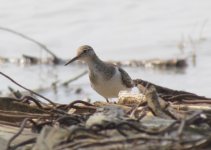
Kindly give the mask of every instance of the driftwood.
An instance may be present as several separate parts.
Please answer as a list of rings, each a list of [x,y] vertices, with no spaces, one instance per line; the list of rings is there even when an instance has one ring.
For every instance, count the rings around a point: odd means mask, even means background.
[[[29,105],[24,103],[20,100],[19,100],[12,98],[4,97],[0,97],[0,110],[8,111],[6,110],[15,111],[22,112],[37,113],[44,113],[42,112],[44,111],[39,108],[32,106],[33,107],[29,107]]]
[[[159,59],[142,60],[136,60],[124,61],[126,62],[122,61],[109,61],[112,63],[116,64],[120,66],[124,66],[137,67],[154,68],[166,69],[175,68],[183,68],[187,66],[187,60],[184,58],[174,58],[172,59],[163,60]]]
[[[187,114],[181,118],[176,118],[169,114],[169,104],[163,109],[164,105],[160,103],[160,98],[157,94],[155,89],[149,86],[146,96],[148,111],[152,111],[154,115],[166,120],[167,122],[169,119],[169,123],[163,124],[164,120],[159,122],[159,119],[154,118],[150,119],[151,115],[147,113],[142,120],[132,119],[127,113],[132,107],[115,104],[111,104],[97,102],[93,104],[81,101],[75,101],[67,105],[58,105],[56,108],[49,105],[48,109],[44,108],[37,108],[43,111],[42,115],[16,111],[16,115],[10,111],[0,111],[0,114],[8,114],[6,115],[12,114],[14,118],[18,116],[20,120],[4,120],[4,122],[0,122],[0,124],[4,124],[8,126],[16,126],[21,125],[20,131],[9,140],[8,148],[12,149],[27,146],[36,149],[41,149],[46,146],[59,150],[64,149],[100,149],[98,148],[105,149],[129,148],[135,147],[137,148],[150,149],[150,143],[154,143],[152,147],[184,149],[207,147],[207,145],[211,139],[211,134],[208,126],[201,130],[201,123],[205,124],[210,118],[206,119],[203,115],[208,116],[211,112],[204,113],[203,111],[188,112],[184,111],[182,113]],[[34,136],[34,132],[39,133],[37,137],[32,136],[26,140],[21,140],[20,132],[24,132],[24,127],[31,128],[33,132],[30,134]],[[31,106],[27,104],[29,108],[39,107],[37,106]],[[62,110],[70,113],[58,113]],[[74,108],[77,111],[69,111]],[[181,113],[179,109],[176,113]],[[26,117],[21,117],[25,113]],[[156,124],[152,123],[156,120]],[[162,127],[158,125],[162,123]],[[19,142],[15,142],[17,138]],[[149,120],[146,123],[145,120]],[[1,115],[0,118],[2,120]]]
[[[180,91],[171,89],[154,84],[144,80],[138,79],[137,79],[133,81],[137,84],[135,85],[139,85],[139,89],[141,93],[142,92],[144,91],[146,86],[149,85],[153,85],[155,87],[158,94],[158,95],[166,101],[176,102],[181,103],[179,102],[187,103],[191,101],[194,103],[194,101],[198,103],[211,103],[211,98],[208,98],[204,96],[200,96],[196,94],[184,91]]]
[[[146,94],[146,98],[147,104],[148,106],[155,116],[159,116],[159,117],[167,119],[171,119],[174,118],[171,114],[162,107],[161,106],[160,101],[159,103],[159,98],[156,92],[156,88],[155,90],[154,86],[150,86],[147,90]]]
[[[22,96],[18,99],[5,97],[0,98],[0,129],[6,135],[3,140],[7,140],[7,145],[1,145],[10,150],[25,148],[37,150],[38,149],[44,149],[48,148],[53,150],[72,149],[127,149],[131,148],[138,149],[153,149],[157,148],[162,149],[205,149],[210,147],[211,137],[211,106],[208,98],[204,99],[202,103],[198,103],[198,107],[194,108],[191,104],[194,100],[187,99],[190,103],[183,103],[183,100],[178,99],[165,100],[165,94],[170,95],[175,98],[177,95],[186,94],[186,92],[172,90],[145,82],[141,80],[136,80],[137,85],[142,91],[144,88],[143,96],[136,96],[133,98],[145,98],[140,101],[133,100],[132,96],[128,99],[124,99],[126,105],[122,105],[118,100],[116,104],[100,102],[91,103],[79,100],[71,102],[70,104],[55,104],[41,102],[38,98],[43,98],[43,95],[36,98],[29,96]],[[194,94],[188,93],[191,97],[196,99],[203,98]],[[17,129],[12,133],[5,129],[13,128]],[[4,75],[12,81],[17,84],[17,82]],[[27,133],[27,138],[22,137]],[[19,84],[22,88],[28,89]]]
[[[186,67],[187,65],[187,60],[184,58],[172,58],[174,59],[163,60],[159,59],[157,60],[153,59],[142,61],[144,60],[136,60],[118,61],[107,61],[107,62],[115,64],[119,66],[128,67],[136,67],[151,68],[162,69],[160,70],[169,69],[173,68],[171,69],[177,68],[182,69]],[[58,65],[63,64],[68,61],[60,58],[58,58],[60,59],[55,61],[55,60],[51,58],[47,58],[43,59],[36,57],[23,54],[22,57],[23,58],[10,58],[0,57],[0,62],[3,63],[12,63],[29,65],[44,64],[53,64]],[[72,64],[82,65],[85,63],[81,62],[80,63],[79,61]]]

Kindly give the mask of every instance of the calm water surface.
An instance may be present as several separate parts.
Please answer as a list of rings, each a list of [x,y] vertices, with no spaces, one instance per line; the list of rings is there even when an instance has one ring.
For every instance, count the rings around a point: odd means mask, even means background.
[[[99,56],[104,60],[128,60],[133,59],[144,60],[154,58],[160,58],[165,59],[177,57],[188,57],[188,68],[181,70],[156,70],[148,68],[125,68],[133,78],[141,78],[166,87],[193,92],[205,96],[211,97],[211,8],[211,0],[206,0],[202,1],[198,0],[174,0],[170,1],[166,0],[136,0],[132,1],[126,0],[104,0],[100,1],[94,0],[63,0],[59,1],[53,0],[21,0],[17,1],[7,0],[0,0],[0,26],[13,29],[29,36],[45,44],[59,57],[66,59],[70,59],[75,55],[75,51],[77,47],[83,44],[87,44],[91,45]],[[83,72],[88,67],[74,65],[67,67],[46,65],[24,66],[13,64],[0,64],[0,70],[14,78],[18,82],[31,89],[46,88],[50,87],[53,82],[61,83]],[[0,57],[18,58],[25,54],[44,58],[50,56],[36,45],[13,34],[0,30]],[[92,90],[89,84],[88,74],[78,80],[70,84],[68,88],[59,87],[57,91],[51,89],[41,93],[57,102],[66,103],[76,99],[82,99],[88,97],[92,99],[104,100]],[[0,90],[2,96],[8,93],[8,86],[18,89],[20,89],[3,77],[0,77]],[[196,53],[196,64],[193,65],[190,55],[194,50]],[[77,88],[82,88],[81,94],[76,94]],[[179,48],[179,45],[183,45],[183,49]]]

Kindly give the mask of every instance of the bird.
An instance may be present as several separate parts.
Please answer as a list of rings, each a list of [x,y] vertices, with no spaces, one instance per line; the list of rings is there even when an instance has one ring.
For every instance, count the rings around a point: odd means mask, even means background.
[[[114,98],[118,97],[119,92],[122,91],[132,91],[130,90],[134,87],[134,83],[133,81],[127,72],[120,67],[114,64],[106,62],[100,59],[97,55],[92,47],[88,45],[81,45],[77,50],[77,55],[65,64],[65,66],[77,60],[79,60],[85,62],[88,66],[90,83],[92,88],[100,95],[105,98],[108,103],[110,98]]]

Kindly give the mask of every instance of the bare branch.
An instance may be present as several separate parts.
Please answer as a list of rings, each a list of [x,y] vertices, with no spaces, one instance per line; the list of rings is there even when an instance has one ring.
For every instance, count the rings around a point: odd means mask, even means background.
[[[1,72],[0,73],[2,75],[17,85],[22,88],[32,93],[33,94],[38,96],[44,99],[54,106],[56,106],[56,104],[49,99],[31,90],[25,87],[18,83],[10,77],[7,75]]]
[[[21,33],[11,29],[3,27],[0,27],[0,30],[6,31],[12,33],[21,37],[34,43],[41,47],[43,49],[53,57],[55,65],[56,64],[58,63],[60,59],[50,50],[47,48],[48,47],[38,41],[32,38]]]

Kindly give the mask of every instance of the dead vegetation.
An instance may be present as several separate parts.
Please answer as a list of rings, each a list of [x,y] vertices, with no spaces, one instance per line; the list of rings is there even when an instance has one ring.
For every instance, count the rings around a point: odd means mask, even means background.
[[[48,99],[40,95],[21,85],[6,75],[1,73],[16,84],[23,87],[34,95],[20,98],[16,98],[0,97],[0,127],[1,131],[5,136],[0,138],[1,147],[9,150],[22,149],[31,149],[38,150],[50,149],[54,150],[73,149],[130,149],[128,148],[140,149],[205,149],[210,147],[211,137],[211,107],[210,103],[211,99],[194,94],[182,91],[177,91],[156,85],[139,79],[135,81],[140,91],[142,91],[143,96],[128,99],[126,97],[123,104],[118,99],[116,104],[112,103],[97,102],[91,103],[79,100],[74,101],[67,105],[55,103]],[[40,98],[49,101],[45,104]],[[197,106],[194,105],[197,101]]]

